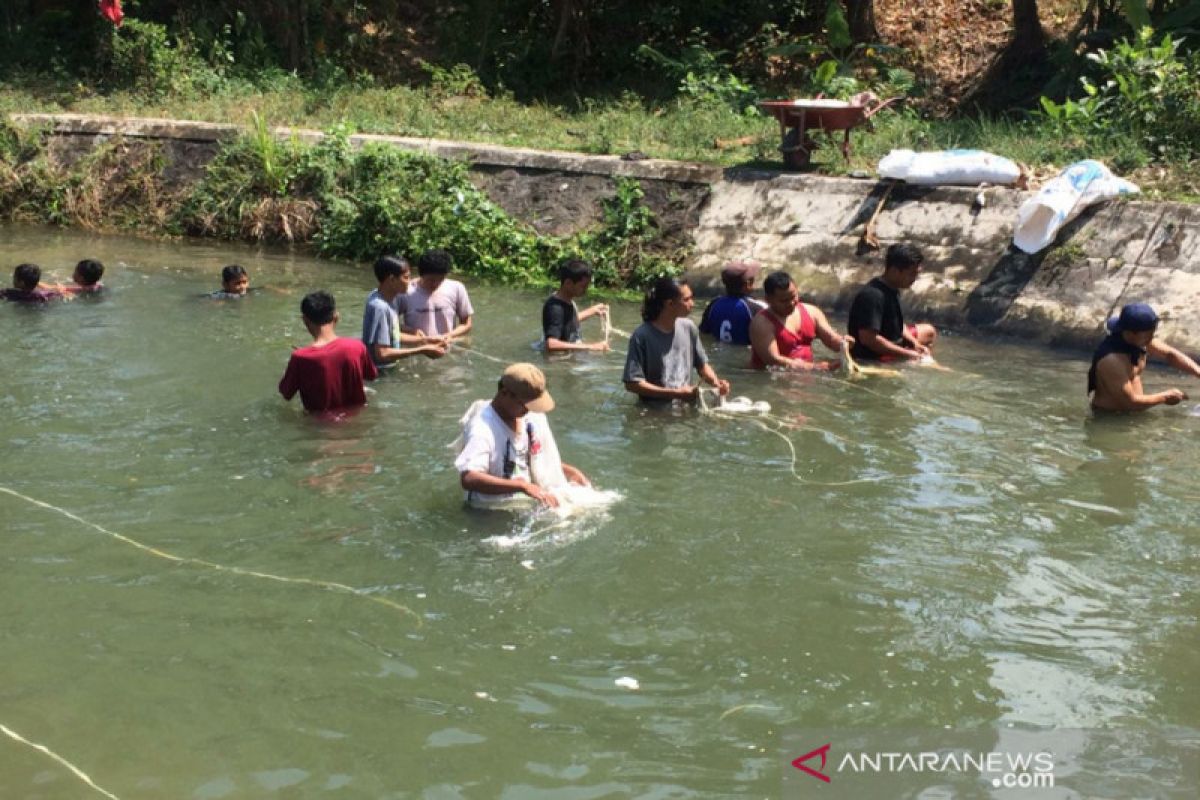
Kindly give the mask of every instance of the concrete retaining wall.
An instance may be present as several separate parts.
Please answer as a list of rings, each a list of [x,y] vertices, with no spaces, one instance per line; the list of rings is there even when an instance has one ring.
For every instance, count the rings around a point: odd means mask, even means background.
[[[1168,203],[1115,202],[1086,212],[1062,233],[1055,245],[1032,258],[1010,247],[1013,225],[1025,192],[996,188],[985,190],[980,208],[975,189],[896,186],[877,217],[877,234],[882,247],[899,240],[915,243],[927,253],[927,269],[907,297],[910,318],[1028,337],[1040,342],[1086,347],[1095,341],[1103,320],[1124,302],[1151,302],[1164,317],[1163,335],[1192,351],[1200,350],[1200,207]],[[829,309],[844,310],[857,286],[879,271],[882,258],[859,241],[864,227],[886,190],[876,181],[816,177],[770,171],[729,169],[651,159],[637,160],[400,137],[358,135],[353,142],[381,141],[404,148],[471,162],[474,181],[508,212],[544,233],[566,234],[595,223],[617,177],[638,178],[670,242],[694,245],[687,269],[696,286],[715,291],[720,265],[727,259],[751,257],[791,273],[807,298]],[[237,134],[233,126],[204,123],[66,115],[21,115],[18,121],[52,127],[65,153],[89,148],[98,140],[114,135],[170,142],[168,152],[181,175],[198,174],[221,140]],[[320,132],[280,130],[279,135],[315,141]]]

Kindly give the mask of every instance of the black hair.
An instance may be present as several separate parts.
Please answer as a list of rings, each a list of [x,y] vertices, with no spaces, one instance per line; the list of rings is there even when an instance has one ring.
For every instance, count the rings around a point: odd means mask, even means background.
[[[13,276],[13,283],[15,288],[23,288],[28,291],[35,290],[41,279],[41,269],[38,265],[30,263],[24,263],[19,265],[14,269]]]
[[[82,279],[84,285],[93,285],[99,282],[104,272],[104,267],[102,263],[93,259],[85,259],[78,262],[75,269],[79,274]]]
[[[581,259],[567,259],[560,263],[557,268],[557,276],[561,282],[571,281],[572,282],[578,282],[592,277],[592,270],[591,266],[588,262]]]
[[[232,264],[224,267],[221,272],[221,279],[222,283],[227,283],[248,274],[242,266],[236,264]]]
[[[894,244],[888,247],[885,257],[885,269],[896,269],[905,270],[918,266],[923,263],[924,259],[923,253],[915,246],[908,244]]]
[[[453,264],[453,259],[450,253],[443,249],[432,249],[424,252],[418,259],[418,275],[446,275],[451,271]]]
[[[653,281],[644,298],[641,314],[644,321],[651,321],[655,319],[661,314],[666,303],[682,296],[682,287],[687,285],[686,281],[668,276],[660,276]]]
[[[389,277],[398,276],[407,270],[411,272],[411,266],[408,261],[404,257],[396,255],[384,255],[377,259],[373,267],[374,273],[378,281],[381,282]]]
[[[785,290],[794,282],[788,273],[781,271],[777,271],[770,274],[764,281],[763,286],[764,294],[768,296],[778,291]]]
[[[315,325],[325,325],[333,322],[336,309],[336,302],[334,297],[326,291],[317,291],[307,294],[303,299],[300,306],[303,317]]]

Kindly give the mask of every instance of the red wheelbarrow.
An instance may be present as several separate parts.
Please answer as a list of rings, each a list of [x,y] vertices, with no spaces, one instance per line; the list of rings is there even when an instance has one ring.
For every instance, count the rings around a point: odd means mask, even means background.
[[[878,112],[904,98],[896,97],[882,102],[871,93],[864,93],[846,101],[819,98],[809,99],[764,101],[757,103],[759,107],[775,116],[779,122],[782,139],[780,148],[786,167],[794,169],[802,169],[810,165],[812,152],[821,144],[809,135],[809,131],[823,131],[832,144],[832,133],[839,131],[845,133],[839,149],[848,163],[850,151],[850,130],[861,124],[866,124]]]

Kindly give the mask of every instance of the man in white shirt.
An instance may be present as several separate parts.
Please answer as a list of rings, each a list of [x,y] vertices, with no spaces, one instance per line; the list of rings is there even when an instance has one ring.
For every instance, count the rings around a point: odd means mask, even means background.
[[[559,461],[557,446],[545,415],[554,408],[554,401],[546,389],[545,375],[535,366],[528,363],[517,363],[507,367],[500,379],[496,396],[465,426],[463,446],[455,462],[462,488],[467,491],[469,502],[481,494],[491,500],[502,500],[524,494],[544,505],[559,506],[559,501],[549,489],[549,481],[559,478],[557,467],[561,464],[561,475],[570,483],[583,486],[592,485],[579,469]]]
[[[447,278],[453,264],[452,256],[446,250],[434,249],[421,254],[417,264],[419,279],[407,293],[396,298],[396,307],[402,318],[402,331],[407,334],[422,334],[426,337],[450,342],[468,335],[472,328],[473,309],[465,286],[459,281]]]

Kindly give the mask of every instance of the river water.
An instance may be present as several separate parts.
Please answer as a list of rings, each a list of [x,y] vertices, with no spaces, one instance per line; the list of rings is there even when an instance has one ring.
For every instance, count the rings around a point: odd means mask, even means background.
[[[1091,420],[1085,409],[1083,355],[947,334],[938,353],[953,372],[918,370],[863,381],[750,374],[740,352],[716,351],[715,364],[738,393],[774,406],[767,421],[645,411],[621,390],[619,354],[545,364],[558,409],[550,416],[565,459],[623,498],[609,510],[566,521],[465,510],[448,446],[469,401],[491,396],[503,360],[536,360],[541,293],[473,285],[477,352],[411,362],[375,383],[367,410],[340,424],[317,423],[275,393],[291,347],[307,343],[297,308],[304,291],[326,287],[339,298],[343,335],[358,335],[369,269],[223,245],[149,242],[33,228],[2,229],[3,279],[23,260],[66,278],[79,257],[105,261],[108,296],[44,308],[0,307],[0,517],[3,521],[0,725],[61,755],[118,798],[395,797],[443,798],[774,797],[784,793],[791,731],[1081,728],[1190,740],[1200,726],[1197,517],[1200,419],[1189,404],[1132,418]],[[43,752],[0,736],[0,798],[102,797]],[[1081,797],[1173,796],[1155,776],[1173,756],[1151,746],[1116,776],[1099,769]],[[242,262],[261,291],[239,303],[203,300],[227,262]],[[634,304],[616,304],[614,324],[629,331],[638,323]],[[1175,385],[1175,376],[1155,371],[1149,385]]]

